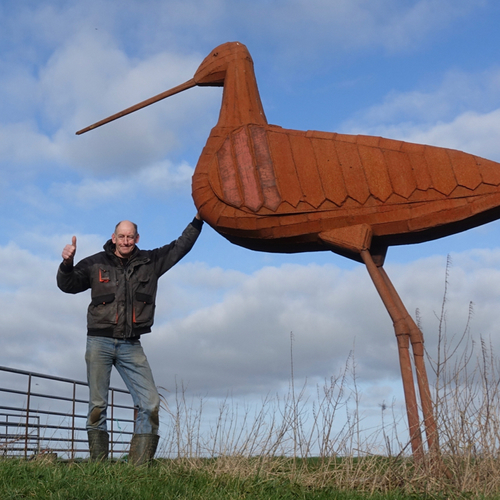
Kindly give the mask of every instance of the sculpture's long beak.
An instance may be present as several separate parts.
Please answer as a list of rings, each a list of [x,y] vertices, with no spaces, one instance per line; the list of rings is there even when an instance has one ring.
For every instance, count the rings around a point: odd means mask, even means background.
[[[94,129],[119,118],[143,108],[168,97],[174,95],[197,85],[194,79],[190,79],[184,83],[173,88],[141,102],[104,119],[76,132],[76,136]]]

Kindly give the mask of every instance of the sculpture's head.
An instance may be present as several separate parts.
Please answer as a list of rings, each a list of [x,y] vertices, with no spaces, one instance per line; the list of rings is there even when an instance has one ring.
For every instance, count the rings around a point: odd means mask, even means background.
[[[247,47],[239,42],[227,42],[215,48],[203,61],[196,72],[193,79],[198,86],[223,86],[229,63],[236,60],[246,59],[251,63],[253,63]]]

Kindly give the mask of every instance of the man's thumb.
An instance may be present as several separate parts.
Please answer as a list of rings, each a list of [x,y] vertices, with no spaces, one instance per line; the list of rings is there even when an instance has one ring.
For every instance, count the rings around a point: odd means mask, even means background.
[[[76,236],[73,236],[72,239],[72,244],[76,249],[76,244],[77,240]]]

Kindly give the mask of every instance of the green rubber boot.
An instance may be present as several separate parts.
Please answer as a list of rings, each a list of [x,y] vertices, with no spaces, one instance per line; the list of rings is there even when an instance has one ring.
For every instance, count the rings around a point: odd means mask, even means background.
[[[129,463],[135,466],[139,466],[150,462],[154,457],[159,440],[159,436],[155,434],[134,434],[131,441],[129,456]]]
[[[90,452],[90,461],[104,461],[108,459],[109,440],[109,436],[106,431],[98,430],[91,430],[87,432]]]

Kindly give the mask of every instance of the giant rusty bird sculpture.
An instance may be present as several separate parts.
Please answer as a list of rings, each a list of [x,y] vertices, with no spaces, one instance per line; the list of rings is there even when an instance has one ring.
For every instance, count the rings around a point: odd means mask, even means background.
[[[423,335],[406,309],[383,267],[387,246],[423,242],[465,230],[500,217],[500,164],[459,151],[370,136],[291,130],[268,124],[259,95],[251,57],[246,47],[240,42],[221,44],[206,57],[191,80],[77,132],[80,134],[194,86],[224,86],[219,120],[211,132],[197,164],[192,181],[192,195],[201,217],[231,242],[253,250],[288,253],[327,250],[364,263],[393,322],[398,345],[412,450],[416,458],[423,457],[423,444],[414,379],[416,375],[428,448],[438,450],[437,430],[424,360]],[[411,344],[413,352],[414,371],[409,350]]]

